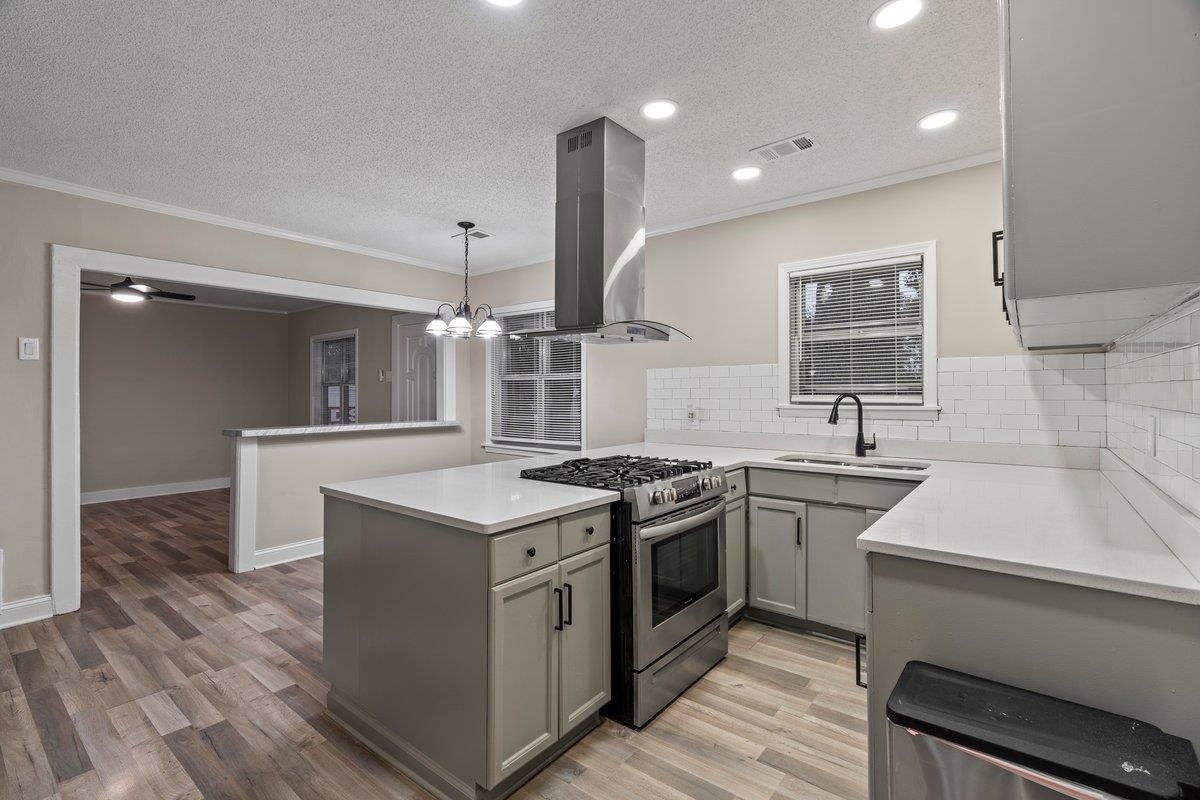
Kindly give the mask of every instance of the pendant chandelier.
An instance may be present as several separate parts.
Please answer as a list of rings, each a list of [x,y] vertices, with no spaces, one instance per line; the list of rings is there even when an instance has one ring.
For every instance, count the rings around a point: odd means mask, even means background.
[[[469,300],[469,246],[470,232],[475,226],[473,222],[462,221],[457,224],[463,229],[464,253],[464,297],[457,307],[450,303],[442,303],[434,317],[427,325],[426,332],[436,336],[448,336],[454,338],[468,338],[473,335],[482,339],[492,339],[503,331],[494,317],[490,305],[481,303],[473,312]],[[480,321],[478,316],[486,310],[484,318]],[[448,314],[443,314],[444,310],[448,310]]]

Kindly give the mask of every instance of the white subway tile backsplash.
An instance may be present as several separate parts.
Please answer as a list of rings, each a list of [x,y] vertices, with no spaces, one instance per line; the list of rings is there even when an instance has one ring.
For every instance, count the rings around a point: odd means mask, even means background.
[[[1006,369],[1006,359],[1002,356],[996,356],[994,357],[972,357],[970,360],[970,369],[974,372],[984,372],[998,370],[1002,371]]]
[[[943,358],[938,363],[940,413],[937,419],[868,419],[865,433],[888,439],[1102,447],[1109,432],[1104,382],[1094,383],[1096,371],[1105,372],[1094,357],[1071,354],[1050,356],[996,356]],[[776,364],[647,369],[647,428],[654,430],[694,429],[733,432],[852,437],[857,430],[851,414],[843,414],[840,424],[832,428],[820,417],[804,418],[780,417],[776,408],[778,387],[783,379]],[[1163,417],[1158,433],[1189,450],[1170,445],[1170,464],[1188,463],[1188,474],[1197,474],[1191,462],[1200,457],[1200,425],[1173,434],[1172,418]],[[1200,389],[1193,393],[1189,385],[1183,393],[1174,387],[1162,401],[1170,408],[1200,409]],[[1196,348],[1195,359],[1176,354],[1158,377],[1169,382],[1172,368],[1185,371],[1194,368],[1195,378],[1200,380],[1200,348]],[[1145,421],[1136,426],[1145,442]],[[688,419],[689,408],[696,412],[696,419]]]
[[[1107,410],[1106,445],[1137,471],[1191,511],[1200,514],[1200,301],[1192,301],[1118,342],[1105,356],[1104,406]],[[1080,432],[1096,425],[1093,414],[1080,418]],[[1099,372],[1099,365],[1095,360],[1085,363],[1085,372]],[[1152,443],[1149,430],[1157,431]],[[1088,400],[1101,399],[1089,393]],[[1092,375],[1080,377],[1080,383]]]

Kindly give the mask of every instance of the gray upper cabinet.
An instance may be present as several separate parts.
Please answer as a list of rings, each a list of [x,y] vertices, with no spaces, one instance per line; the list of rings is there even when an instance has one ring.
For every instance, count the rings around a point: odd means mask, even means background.
[[[560,732],[565,733],[604,705],[610,697],[611,684],[610,587],[610,551],[608,547],[598,547],[562,561],[559,567],[565,607],[561,634],[560,705]]]
[[[748,544],[747,537],[747,503],[744,492],[736,499],[728,500],[725,512],[727,611],[730,615],[741,610],[746,604],[748,578],[747,571]]]
[[[858,508],[809,504],[808,509],[808,579],[807,618],[834,627],[861,633],[865,631],[865,591],[866,567],[865,552],[857,548],[856,539],[879,514]]]
[[[558,600],[560,568],[557,563],[489,590],[491,629],[489,652],[490,669],[489,704],[488,786],[492,788],[556,741],[559,735],[559,668]]]
[[[1194,0],[1155,0],[1151,4],[1118,0],[1002,0],[1001,33],[1005,226],[1005,293],[1017,337],[1028,348],[1103,345],[1161,313],[1199,286],[1200,224],[1200,4]]]
[[[749,497],[750,525],[750,589],[749,606],[801,618],[806,617],[806,550],[804,546],[806,514],[806,504],[797,501],[756,497]]]

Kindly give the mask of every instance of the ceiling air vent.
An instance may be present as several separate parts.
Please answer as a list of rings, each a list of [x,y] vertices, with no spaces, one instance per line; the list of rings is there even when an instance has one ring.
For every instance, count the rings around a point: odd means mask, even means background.
[[[759,158],[762,163],[771,163],[813,148],[817,145],[808,133],[792,136],[780,141],[754,148],[750,152]]]

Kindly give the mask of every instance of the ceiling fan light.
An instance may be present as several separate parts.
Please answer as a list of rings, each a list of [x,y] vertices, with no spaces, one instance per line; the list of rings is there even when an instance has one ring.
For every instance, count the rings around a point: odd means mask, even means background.
[[[146,297],[140,292],[129,289],[114,289],[110,292],[112,299],[120,302],[131,303],[139,303],[145,301]]]
[[[436,336],[440,336],[446,334],[448,326],[446,322],[439,316],[432,319],[428,324],[426,328],[426,333]]]
[[[449,335],[460,338],[470,336],[472,329],[471,321],[461,314],[452,319],[447,328]]]

